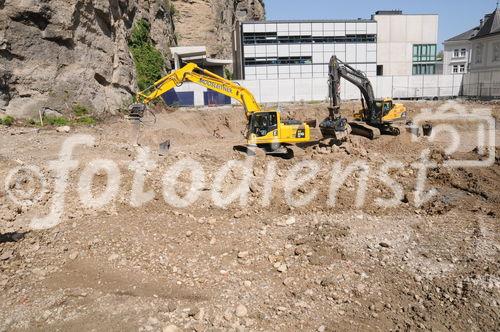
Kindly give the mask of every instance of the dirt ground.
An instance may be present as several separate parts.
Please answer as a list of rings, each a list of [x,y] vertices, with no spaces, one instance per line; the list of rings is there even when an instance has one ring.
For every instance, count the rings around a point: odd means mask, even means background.
[[[456,124],[462,139],[458,150],[449,156],[443,150],[451,138],[444,134],[431,141],[426,136],[414,140],[405,129],[399,137],[384,136],[374,141],[352,135],[340,146],[322,143],[294,148],[295,158],[287,160],[258,153],[253,160],[247,203],[242,207],[239,199],[221,208],[212,197],[227,194],[241,183],[245,173],[235,168],[224,177],[222,190],[211,189],[218,171],[230,160],[245,160],[246,156],[234,148],[243,143],[244,117],[240,107],[203,108],[158,112],[156,123],[144,126],[139,140],[143,148],[148,147],[156,167],[145,174],[145,191],[153,190],[155,198],[136,208],[130,202],[135,173],[130,167],[138,154],[132,124],[117,116],[93,127],[72,127],[69,133],[58,132],[53,128],[1,127],[0,135],[0,330],[33,330],[246,331],[275,330],[287,331],[412,330],[500,331],[500,207],[498,146],[494,151],[477,149],[476,126],[464,121]],[[100,208],[83,206],[78,189],[85,168],[96,159],[109,159],[117,164],[121,175],[118,194],[111,202]],[[56,198],[57,172],[50,169],[50,161],[57,160],[66,139],[83,134],[95,137],[95,144],[76,146],[71,159],[78,163],[69,174],[60,223],[46,230],[31,230],[32,218],[47,216]],[[187,158],[198,162],[205,175],[204,187],[198,188],[199,200],[184,209],[164,200],[163,175],[176,163]],[[361,173],[356,173],[343,182],[333,203],[329,192],[333,169],[338,161],[344,167],[358,161],[369,168],[368,186],[361,207],[355,203]],[[491,109],[498,129],[500,104],[462,101],[450,102],[405,102],[413,118],[424,108],[443,108]],[[419,158],[427,148],[436,167],[427,172],[425,190],[435,188],[436,194],[420,206],[415,204]],[[393,197],[396,186],[382,183],[379,176],[385,161],[399,161],[402,168],[390,170],[389,175],[404,191],[394,207],[380,207],[377,199]],[[325,103],[283,105],[284,114],[302,119],[325,117]],[[37,180],[7,181],[10,170],[31,165],[37,166],[47,182],[44,189]],[[320,166],[318,173],[295,186],[291,169],[307,159]],[[445,161],[463,158],[486,161],[489,151],[497,156],[487,167],[445,167]],[[93,177],[92,193],[97,196],[105,190],[108,176],[102,172]],[[17,205],[10,195],[32,189],[31,205]],[[264,189],[268,166],[275,162],[276,171],[271,195]],[[188,172],[178,176],[177,194],[185,194],[191,181]],[[167,139],[172,141],[171,150],[164,156],[158,155],[158,144]],[[310,203],[300,207],[289,202],[316,193]],[[359,106],[352,103],[343,112],[348,115]],[[492,134],[500,142],[499,129]]]

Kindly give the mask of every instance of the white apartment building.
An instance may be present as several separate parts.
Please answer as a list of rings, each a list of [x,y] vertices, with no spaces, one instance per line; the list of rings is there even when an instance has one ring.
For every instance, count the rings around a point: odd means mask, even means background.
[[[496,8],[492,13],[486,15],[480,21],[480,25],[461,34],[449,39],[444,42],[444,74],[465,73],[484,73],[491,74],[495,71],[500,71],[500,9]]]
[[[328,63],[331,56],[335,54],[339,59],[364,72],[369,76],[382,75],[419,75],[436,73],[436,64],[438,21],[438,15],[406,15],[399,11],[378,11],[371,19],[311,21],[277,21],[243,22],[236,29],[233,42],[234,48],[233,60],[234,66],[234,77],[238,79],[254,80],[258,79],[305,78],[326,77],[328,73]]]
[[[476,35],[480,27],[476,27],[449,39],[444,42],[443,63],[443,73],[445,74],[468,73],[472,55],[471,48],[471,43],[470,39]]]
[[[438,32],[438,15],[432,14],[415,15],[411,14],[404,14],[400,11],[378,11],[371,18],[377,22],[377,69],[378,75],[393,76],[420,75],[436,74],[436,63]]]
[[[490,72],[500,70],[500,9],[497,8],[494,12],[486,16],[482,21],[477,34],[470,39],[471,44],[472,54],[470,65],[470,71],[475,72],[492,73]]]

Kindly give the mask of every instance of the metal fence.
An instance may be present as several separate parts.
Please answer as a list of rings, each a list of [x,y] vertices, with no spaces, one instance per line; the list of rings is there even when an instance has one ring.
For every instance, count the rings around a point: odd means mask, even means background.
[[[500,69],[498,70],[493,70],[485,72],[475,73],[469,73],[465,74],[463,79],[461,95],[463,96],[481,98],[500,98]]]
[[[445,98],[462,96],[486,98],[495,98],[500,97],[500,70],[497,72],[443,75],[380,76],[370,77],[376,97],[380,98],[389,97],[399,99],[426,99]],[[250,80],[237,81],[252,92],[259,103],[299,102],[304,101],[323,101],[328,99],[328,87],[327,78],[319,78],[272,79]],[[206,105],[205,97],[207,89],[192,83],[187,83],[175,89],[179,92],[188,91],[193,94],[193,102],[196,107]],[[354,100],[360,98],[360,92],[355,86],[345,80],[341,80],[341,97],[345,100]]]

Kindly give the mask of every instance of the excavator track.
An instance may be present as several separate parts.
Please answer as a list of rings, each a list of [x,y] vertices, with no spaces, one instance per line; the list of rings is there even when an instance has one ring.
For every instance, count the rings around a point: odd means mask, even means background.
[[[351,133],[355,135],[366,137],[372,140],[379,138],[381,136],[381,132],[379,128],[370,125],[364,122],[356,121],[348,123],[351,127]]]
[[[284,145],[277,145],[277,146],[269,144],[266,144],[262,145],[257,146],[264,151],[266,155],[275,156],[280,157],[286,159],[290,159],[294,157],[294,151],[290,146]]]

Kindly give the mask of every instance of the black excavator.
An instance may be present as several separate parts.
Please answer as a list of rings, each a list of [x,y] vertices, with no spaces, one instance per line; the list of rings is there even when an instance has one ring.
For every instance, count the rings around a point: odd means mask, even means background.
[[[349,123],[353,134],[364,136],[373,139],[378,138],[382,134],[392,135],[396,136],[400,134],[400,130],[392,125],[394,122],[406,119],[407,114],[405,105],[399,104],[394,104],[391,98],[379,99],[375,99],[373,89],[370,81],[364,73],[339,60],[334,54],[329,61],[329,94],[330,104],[328,108],[330,114],[319,126],[324,137],[335,137],[336,133],[346,130],[347,124],[345,118],[341,117],[340,112],[341,99],[340,96],[340,79],[343,78],[355,85],[361,91],[363,109],[354,114],[354,121]]]

